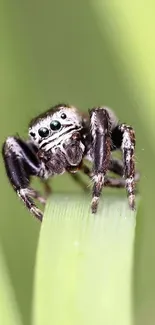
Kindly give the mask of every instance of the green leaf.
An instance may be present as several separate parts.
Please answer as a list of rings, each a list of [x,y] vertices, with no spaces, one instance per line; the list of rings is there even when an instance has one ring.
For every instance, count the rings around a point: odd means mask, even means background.
[[[41,229],[38,250],[35,277],[33,320],[34,325],[50,324],[62,325],[104,325],[131,324],[132,316],[131,292],[133,259],[133,249],[135,225],[135,214],[129,210],[125,196],[121,198],[113,195],[106,196],[101,200],[98,214],[93,216],[90,212],[90,200],[89,196],[69,195],[58,195],[52,196],[47,205]]]

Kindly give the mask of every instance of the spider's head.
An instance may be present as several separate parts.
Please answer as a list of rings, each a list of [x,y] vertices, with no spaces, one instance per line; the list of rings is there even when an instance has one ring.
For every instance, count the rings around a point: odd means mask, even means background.
[[[62,104],[63,105],[58,105],[50,109],[46,112],[40,115],[31,121],[29,128],[29,135],[34,143],[40,148],[47,151],[63,142],[71,137],[74,132],[82,129],[82,118],[81,116],[75,107]]]

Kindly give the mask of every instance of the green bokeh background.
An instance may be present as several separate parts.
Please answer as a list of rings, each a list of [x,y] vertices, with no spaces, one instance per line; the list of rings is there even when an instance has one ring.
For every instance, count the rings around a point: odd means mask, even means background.
[[[145,324],[149,314],[151,322],[154,318],[155,288],[154,272],[155,268],[155,219],[153,207],[154,193],[154,139],[155,71],[153,38],[155,29],[155,24],[153,20],[154,5],[152,1],[147,1],[147,10],[139,0],[135,3],[119,1],[75,1],[71,0],[61,1],[34,1],[5,0],[1,1],[0,22],[1,49],[0,54],[0,97],[1,117],[0,140],[2,144],[8,135],[19,134],[23,137],[27,137],[27,126],[31,118],[55,104],[61,102],[71,103],[84,111],[96,105],[106,105],[113,108],[121,121],[126,122],[135,128],[137,140],[136,157],[137,166],[141,172],[141,188],[142,200],[137,219],[135,250],[134,285],[135,318],[138,324]],[[8,269],[25,325],[30,324],[33,275],[35,256],[40,226],[37,221],[32,218],[16,197],[7,180],[1,158],[0,178],[1,185],[0,239]],[[56,191],[72,191],[79,191],[78,187],[66,176],[56,178],[53,182],[53,186]]]

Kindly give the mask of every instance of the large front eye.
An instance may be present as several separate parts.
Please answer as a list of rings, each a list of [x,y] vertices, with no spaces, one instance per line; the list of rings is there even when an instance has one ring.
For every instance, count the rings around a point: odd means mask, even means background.
[[[61,123],[59,121],[55,120],[51,122],[50,125],[51,129],[54,131],[56,131],[60,129],[61,127]]]
[[[48,128],[44,127],[41,127],[38,131],[39,135],[42,137],[47,137],[49,135],[49,131]]]

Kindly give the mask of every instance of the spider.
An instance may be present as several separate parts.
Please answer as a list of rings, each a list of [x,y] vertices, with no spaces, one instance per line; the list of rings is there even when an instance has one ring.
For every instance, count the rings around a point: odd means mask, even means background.
[[[89,110],[89,114],[80,113],[75,107],[64,104],[59,104],[33,119],[29,125],[29,140],[25,141],[18,136],[13,137],[9,136],[4,143],[2,151],[5,166],[7,175],[14,189],[25,205],[33,215],[42,222],[43,214],[36,206],[33,199],[36,199],[45,205],[46,199],[30,186],[30,182],[31,176],[37,176],[44,181],[46,192],[50,192],[50,188],[48,184],[48,178],[60,174],[67,172],[78,182],[85,188],[83,181],[77,173],[80,169],[93,181],[91,209],[93,214],[97,212],[99,200],[103,186],[116,187],[120,188],[125,187],[127,192],[129,206],[133,211],[135,208],[135,183],[139,178],[138,172],[135,172],[135,162],[134,158],[135,144],[135,133],[132,127],[125,124],[121,124],[111,109],[104,107],[96,107]],[[123,159],[121,160],[112,157],[112,151],[117,150],[122,150]],[[109,170],[120,176],[117,178],[107,176]],[[92,162],[92,170],[85,164],[85,160]]]

